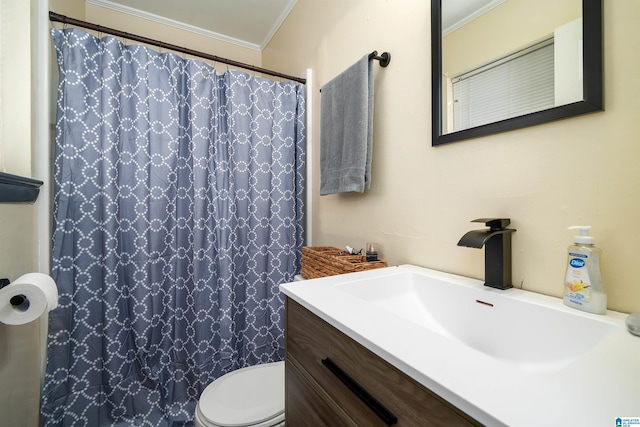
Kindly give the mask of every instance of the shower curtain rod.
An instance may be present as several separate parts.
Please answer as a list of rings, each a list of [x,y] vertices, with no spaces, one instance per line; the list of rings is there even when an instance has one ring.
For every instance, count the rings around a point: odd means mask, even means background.
[[[50,11],[49,16],[50,21],[81,27],[100,32],[109,34],[117,37],[121,37],[143,43],[206,59],[257,72],[298,82],[306,85],[306,79],[285,74],[229,59],[197,51],[164,42],[106,27],[69,17]]]

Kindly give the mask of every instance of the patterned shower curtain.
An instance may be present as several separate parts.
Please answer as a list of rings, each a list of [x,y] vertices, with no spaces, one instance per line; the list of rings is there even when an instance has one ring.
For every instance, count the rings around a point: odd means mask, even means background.
[[[281,360],[284,354],[284,307],[278,284],[292,280],[299,268],[302,239],[302,202],[305,134],[303,86],[293,82],[277,82],[230,70],[219,76],[209,64],[138,46],[127,46],[112,37],[97,38],[79,29],[52,30],[60,76],[57,107],[53,236],[53,276],[60,289],[60,306],[50,314],[47,372],[42,400],[42,426],[168,426],[190,424],[200,392],[214,379],[240,367]]]

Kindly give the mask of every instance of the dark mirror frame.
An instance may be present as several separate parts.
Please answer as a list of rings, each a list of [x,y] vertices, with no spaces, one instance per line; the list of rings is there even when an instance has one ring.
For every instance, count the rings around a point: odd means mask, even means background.
[[[441,3],[448,0],[431,0],[432,74],[432,147],[448,143],[517,129],[592,112],[603,110],[603,43],[602,20],[602,0],[582,0],[583,20],[583,101],[568,104],[480,126],[446,134],[442,134],[443,120],[442,108],[443,102],[442,95],[442,38]]]

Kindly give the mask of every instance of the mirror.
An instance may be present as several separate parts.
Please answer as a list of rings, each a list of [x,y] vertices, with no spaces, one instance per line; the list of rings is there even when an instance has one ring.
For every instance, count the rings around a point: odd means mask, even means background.
[[[432,140],[433,146],[521,128],[603,109],[602,14],[602,0],[431,0],[432,18]],[[452,9],[457,5],[476,2],[483,3],[479,11],[475,5],[473,11]]]

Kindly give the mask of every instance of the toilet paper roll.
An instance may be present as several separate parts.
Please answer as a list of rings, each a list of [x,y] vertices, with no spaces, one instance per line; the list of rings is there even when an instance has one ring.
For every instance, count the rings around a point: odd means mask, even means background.
[[[44,312],[57,307],[57,301],[58,297],[57,288],[52,278],[44,274],[38,273],[30,273],[24,275],[6,287],[0,289],[0,322],[9,325],[19,325],[28,323],[40,317]]]
[[[58,291],[56,283],[49,275],[41,273],[28,273],[21,276],[12,283],[13,285],[20,284],[29,284],[40,288],[46,295],[48,303],[48,310],[54,310],[58,305]]]

